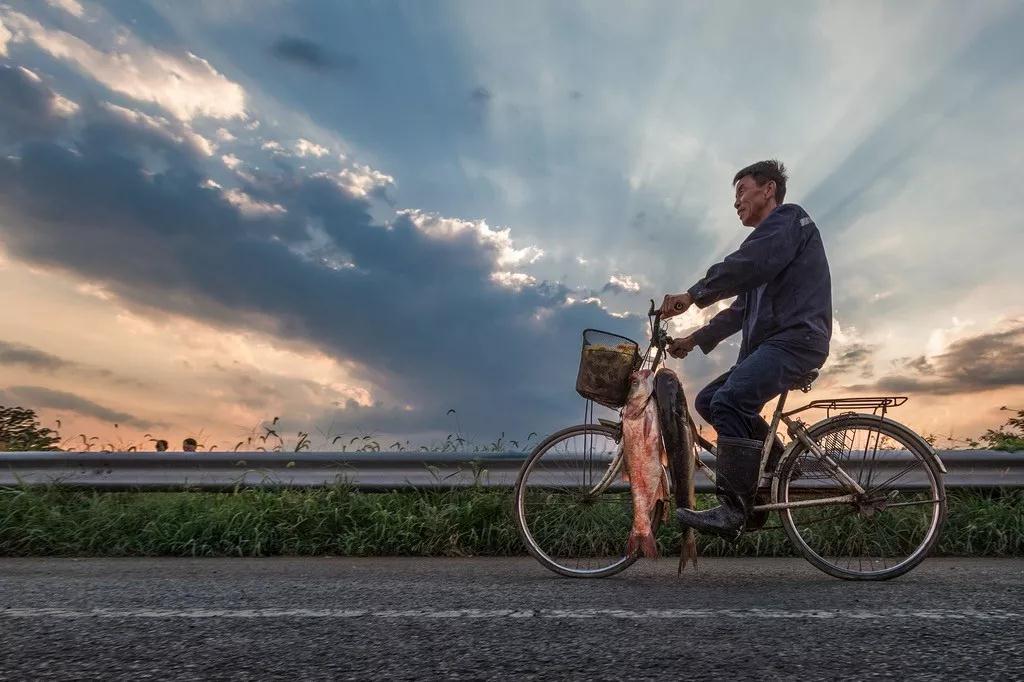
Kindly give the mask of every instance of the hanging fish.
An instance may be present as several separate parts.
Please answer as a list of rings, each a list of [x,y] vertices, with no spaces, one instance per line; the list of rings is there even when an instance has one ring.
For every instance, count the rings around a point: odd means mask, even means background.
[[[660,368],[655,377],[655,398],[665,447],[669,461],[669,468],[671,472],[675,506],[696,509],[695,480],[695,450],[690,418],[681,384],[676,373],[667,368]],[[678,572],[681,573],[687,562],[691,562],[696,570],[697,565],[697,553],[695,531],[688,526],[683,532]]]
[[[630,378],[630,389],[623,413],[623,453],[633,501],[634,518],[626,549],[627,556],[639,552],[641,556],[657,558],[658,550],[652,527],[652,516],[658,508],[667,512],[666,504],[658,505],[668,497],[668,489],[664,467],[668,461],[662,438],[656,404],[653,398],[654,388],[654,375],[650,369],[642,369],[633,373]]]

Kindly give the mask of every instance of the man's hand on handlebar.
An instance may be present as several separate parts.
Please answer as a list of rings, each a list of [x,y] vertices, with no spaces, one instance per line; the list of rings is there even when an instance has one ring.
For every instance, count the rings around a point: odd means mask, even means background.
[[[688,291],[681,294],[665,295],[660,311],[661,315],[661,319],[666,319],[683,313],[694,303]]]
[[[666,349],[669,355],[675,358],[680,359],[684,358],[696,347],[697,343],[693,334],[685,337],[675,339],[670,343]]]

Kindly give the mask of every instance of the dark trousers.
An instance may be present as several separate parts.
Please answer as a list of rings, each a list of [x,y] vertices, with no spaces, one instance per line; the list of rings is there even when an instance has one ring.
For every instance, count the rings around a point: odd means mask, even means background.
[[[791,387],[796,380],[811,370],[821,367],[827,357],[826,353],[808,350],[771,341],[767,341],[758,346],[752,353],[700,391],[695,400],[696,411],[717,430],[719,437],[749,438],[762,441],[767,438],[770,427],[760,414],[766,403]]]

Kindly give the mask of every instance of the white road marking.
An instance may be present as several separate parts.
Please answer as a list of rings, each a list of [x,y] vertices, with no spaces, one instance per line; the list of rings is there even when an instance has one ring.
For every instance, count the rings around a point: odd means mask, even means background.
[[[379,609],[288,609],[270,608],[248,609],[214,609],[100,608],[88,609],[47,608],[1,608],[0,619],[80,619],[101,618],[198,619],[221,618],[246,619],[275,618],[322,619],[346,619],[367,618],[408,620],[431,619],[504,619],[514,618],[571,619],[618,619],[629,620],[644,619],[675,620],[721,618],[765,619],[860,620],[919,619],[926,620],[987,621],[1020,620],[1024,613],[1001,610],[912,610],[894,609],[869,611],[865,610],[810,609],[806,610],[762,609],[651,609],[639,610],[617,609],[413,609],[401,610]]]

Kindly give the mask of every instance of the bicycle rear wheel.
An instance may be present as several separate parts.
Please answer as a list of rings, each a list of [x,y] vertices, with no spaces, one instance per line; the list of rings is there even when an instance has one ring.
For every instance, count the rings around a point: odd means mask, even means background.
[[[926,445],[913,432],[896,422],[875,416],[853,414],[830,419],[813,426],[808,432],[811,439],[866,491],[852,502],[782,509],[780,515],[786,534],[809,562],[830,575],[849,580],[886,580],[902,575],[920,563],[936,543],[946,516],[946,499],[942,475]],[[779,469],[775,500],[790,503],[845,495],[850,492],[836,475],[813,453],[799,442]]]
[[[617,430],[603,425],[578,425],[561,430],[540,443],[524,463],[514,490],[514,515],[519,532],[529,552],[545,567],[563,576],[582,578],[606,577],[622,571],[635,561],[637,557],[624,554],[633,520],[633,505],[628,483],[622,479],[620,471],[609,471],[619,447]],[[656,531],[660,508],[655,510],[652,524]]]

